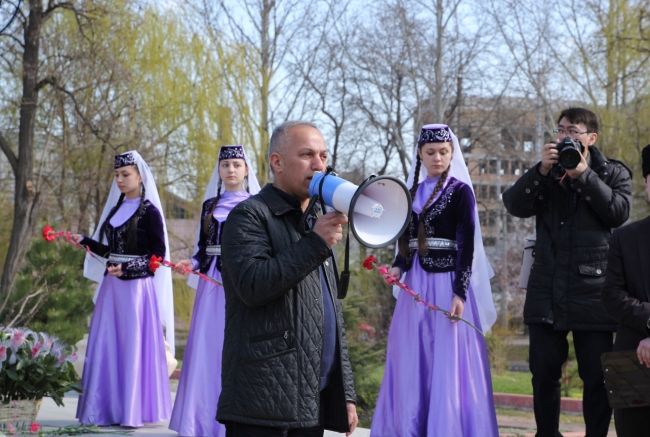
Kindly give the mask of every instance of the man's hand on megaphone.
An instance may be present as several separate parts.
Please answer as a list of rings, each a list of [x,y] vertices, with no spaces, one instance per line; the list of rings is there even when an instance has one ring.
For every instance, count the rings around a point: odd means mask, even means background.
[[[316,220],[313,231],[323,239],[329,247],[333,247],[337,243],[342,240],[343,235],[341,225],[348,223],[348,217],[341,212],[333,211],[323,215]]]

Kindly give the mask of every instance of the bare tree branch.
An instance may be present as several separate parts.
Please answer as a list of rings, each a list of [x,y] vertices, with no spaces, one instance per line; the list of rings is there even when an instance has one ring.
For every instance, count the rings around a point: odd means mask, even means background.
[[[0,147],[6,156],[11,166],[14,173],[18,172],[17,171],[18,165],[18,160],[16,156],[12,150],[8,142],[2,133],[0,131]]]

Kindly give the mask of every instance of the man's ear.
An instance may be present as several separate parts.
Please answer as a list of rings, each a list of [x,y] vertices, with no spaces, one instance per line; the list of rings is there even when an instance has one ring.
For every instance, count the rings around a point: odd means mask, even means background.
[[[594,145],[598,137],[598,134],[596,133],[590,133],[588,144],[588,146],[590,146]]]
[[[282,157],[279,153],[274,153],[270,155],[269,160],[271,168],[275,174],[281,172],[283,161]]]

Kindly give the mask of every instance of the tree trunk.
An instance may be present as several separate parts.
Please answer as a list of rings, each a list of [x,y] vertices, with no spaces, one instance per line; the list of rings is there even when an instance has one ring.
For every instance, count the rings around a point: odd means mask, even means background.
[[[445,109],[443,101],[443,89],[444,81],[442,68],[443,56],[443,44],[444,32],[443,15],[444,11],[443,6],[443,0],[437,0],[436,5],[436,35],[437,37],[435,54],[436,58],[434,67],[435,81],[436,86],[434,95],[435,123],[445,123]]]
[[[24,31],[23,72],[23,91],[20,112],[20,116],[17,165],[14,169],[15,183],[14,212],[12,233],[0,284],[0,312],[3,310],[11,294],[15,280],[27,251],[41,205],[39,190],[34,179],[34,139],[35,121],[38,102],[38,90],[37,86],[38,76],[40,41],[40,35],[44,14],[40,0],[30,0],[28,21]]]
[[[268,160],[269,141],[270,137],[269,130],[269,108],[270,82],[272,73],[270,62],[271,53],[270,38],[270,16],[276,6],[275,1],[269,0],[264,0],[262,6],[261,17],[262,21],[261,30],[261,87],[260,91],[261,109],[261,123],[259,131],[259,155],[257,161],[257,174],[262,184],[269,181],[270,171]]]

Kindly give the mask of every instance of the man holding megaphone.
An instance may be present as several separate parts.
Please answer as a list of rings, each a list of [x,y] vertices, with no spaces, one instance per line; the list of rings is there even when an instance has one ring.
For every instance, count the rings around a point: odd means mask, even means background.
[[[342,212],[329,212],[317,218],[309,207],[309,186],[316,172],[325,172],[328,153],[323,136],[314,124],[302,121],[288,121],[277,127],[271,137],[269,156],[274,182],[266,185],[258,194],[241,203],[231,211],[222,236],[222,274],[226,299],[226,316],[222,371],[222,392],[219,400],[217,420],[226,424],[227,437],[254,436],[322,436],[325,429],[351,434],[357,424],[356,397],[348,353],[332,247],[342,240],[342,225],[349,221]]]

